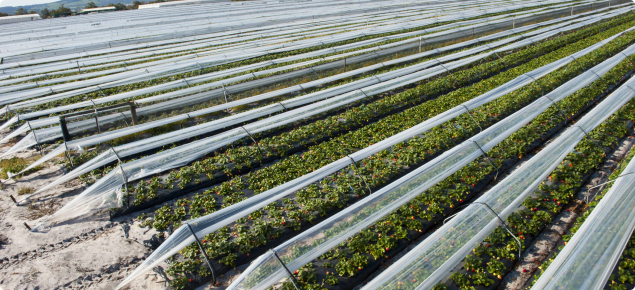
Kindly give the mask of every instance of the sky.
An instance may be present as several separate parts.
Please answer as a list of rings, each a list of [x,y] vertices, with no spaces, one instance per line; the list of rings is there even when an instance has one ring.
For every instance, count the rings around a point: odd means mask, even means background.
[[[42,4],[54,2],[59,0],[0,0],[0,7],[13,6],[22,6],[38,4]]]

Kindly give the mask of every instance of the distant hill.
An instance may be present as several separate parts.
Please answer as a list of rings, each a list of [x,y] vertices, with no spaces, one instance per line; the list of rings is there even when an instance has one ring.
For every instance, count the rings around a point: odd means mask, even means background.
[[[75,0],[61,0],[55,2],[44,4],[26,5],[21,7],[29,11],[34,10],[37,12],[45,8],[52,10],[57,9],[62,3],[66,7],[71,9],[75,12],[75,8],[84,8],[88,2],[93,2],[99,6],[106,6],[110,3],[115,3],[132,4],[132,0]],[[0,7],[0,12],[12,14],[21,6],[14,6],[12,7]]]

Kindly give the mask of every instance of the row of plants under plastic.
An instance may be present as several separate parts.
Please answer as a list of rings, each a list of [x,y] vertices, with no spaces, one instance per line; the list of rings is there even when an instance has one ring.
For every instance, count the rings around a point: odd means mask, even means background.
[[[231,265],[238,255],[248,255],[250,249],[268,242],[269,233],[272,239],[284,232],[285,227],[299,229],[304,221],[316,219],[316,214],[325,213],[356,199],[355,195],[363,195],[365,189],[359,179],[344,175],[339,175],[330,180],[323,180],[320,187],[314,185],[298,193],[294,199],[283,199],[280,209],[278,204],[268,206],[265,210],[269,211],[267,220],[262,220],[266,212],[262,211],[256,212],[247,219],[238,222],[235,226],[210,235],[206,246],[211,257],[221,258],[219,262]],[[441,134],[435,136],[436,131],[425,135],[429,139],[446,133],[447,144],[427,143],[418,138],[407,143],[398,145],[392,152],[381,152],[377,157],[367,160],[360,171],[373,187],[380,186],[382,180],[389,180],[408,169],[403,165],[412,166],[423,161],[420,156],[417,161],[404,159],[403,155],[419,155],[418,149],[422,149],[425,157],[425,150],[440,150],[450,146],[449,142],[457,140],[463,133],[455,128],[447,127],[439,130]],[[155,216],[154,223],[166,221],[179,221],[186,216],[186,203],[193,209],[199,211],[203,208],[215,209],[217,205],[204,195],[197,195],[191,200],[179,200],[173,214],[168,206],[161,208]],[[493,111],[474,111],[474,117],[483,125],[494,121],[505,112],[501,107],[512,108],[523,104],[513,103],[508,96],[504,101],[496,102],[500,107]],[[459,200],[465,197],[465,193],[471,186],[466,185],[452,191],[448,196],[442,196],[442,200],[434,203],[421,214],[425,217],[432,217],[438,211],[444,211],[443,201],[449,202],[453,199]],[[413,229],[409,230],[402,228],[399,234],[407,236],[422,225],[420,219],[413,219],[414,214],[405,218],[404,224],[412,224]],[[463,180],[473,185],[481,176],[474,175],[477,165],[463,170]],[[536,87],[522,99],[540,96],[540,89]],[[181,252],[187,257],[193,258],[194,249],[191,247]],[[222,185],[212,190],[231,192],[233,188]],[[458,124],[469,125],[472,118],[465,116]],[[322,201],[327,207],[321,211],[316,201]],[[489,172],[487,162],[477,166]],[[357,190],[351,194],[350,189],[354,181]],[[376,248],[380,257],[387,251]],[[574,73],[574,67],[568,66],[569,73]],[[383,240],[394,240],[393,237],[384,236]],[[542,57],[537,59],[537,63],[545,61]],[[175,263],[177,268],[184,263]],[[598,55],[598,60],[606,55]],[[381,247],[389,251],[391,247]],[[475,124],[471,131],[477,130]],[[514,142],[513,146],[521,146]],[[397,162],[398,157],[403,164]],[[246,223],[251,219],[250,226]],[[366,171],[372,168],[373,172]],[[378,184],[373,184],[374,179]],[[285,213],[287,218],[282,218]],[[232,236],[229,231],[234,231]]]
[[[185,125],[200,124],[210,120],[221,118],[231,114],[240,112],[262,106],[268,105],[298,96],[297,93],[292,93],[269,100],[262,101],[248,105],[232,108],[231,113],[217,112],[207,115],[197,117],[192,120],[166,125],[130,135],[107,142],[98,146],[93,150],[89,150],[80,154],[75,153],[71,155],[73,165],[77,166],[85,162],[112,147],[131,142],[134,140],[150,137],[180,129]],[[341,85],[358,80],[371,77],[379,74],[403,68],[436,58],[466,50],[471,48],[471,46],[456,51],[446,52],[434,56],[426,57],[403,64],[382,67],[376,70],[334,82],[318,87],[306,91],[306,93],[312,93]],[[374,59],[370,62],[377,63],[384,62],[386,58],[394,58],[412,54],[418,51],[414,49],[409,51],[402,51],[381,58],[377,60]],[[250,96],[251,91],[235,94],[229,94],[228,97],[233,100],[239,99]],[[290,80],[288,85],[276,83],[276,89],[293,85],[298,80]],[[68,159],[64,159],[66,166],[70,169],[71,165]],[[481,46],[497,40],[479,43]],[[263,93],[261,87],[258,93]],[[363,63],[357,63],[362,67]],[[331,70],[328,74],[332,74]],[[373,100],[365,100],[368,102]]]
[[[488,73],[493,74],[506,66],[511,67],[522,63],[521,59],[526,60],[531,57],[525,57],[520,59],[508,59],[505,64],[498,63],[493,67],[486,67],[492,65],[484,64],[480,64],[478,68],[466,69],[467,73],[459,71],[452,74],[456,76],[447,76],[437,80],[426,88],[434,87],[434,91],[425,98],[419,97],[406,96],[407,100],[402,98],[393,102],[398,106],[387,104],[376,104],[377,107],[365,108],[366,106],[356,109],[361,110],[372,110],[372,116],[355,117],[356,114],[349,116],[336,116],[330,121],[339,126],[342,125],[336,119],[347,117],[347,120],[355,120],[356,125],[351,124],[347,125],[347,130],[351,130],[351,126],[360,126],[373,121],[372,118],[376,118],[378,114],[385,114],[389,111],[393,111],[396,109],[402,109],[424,101],[435,95],[450,91],[461,85],[468,84],[475,81],[475,77],[485,76]],[[255,159],[262,156],[257,153],[260,148],[254,147],[236,149],[225,154],[236,155],[240,157],[232,159],[247,159],[252,158],[247,163],[252,162],[252,164],[257,162]],[[102,152],[107,149],[102,144],[102,149],[89,151],[73,157],[73,165],[81,164],[93,157],[100,152]],[[164,133],[170,131],[174,125],[166,125],[166,126],[138,133],[142,136],[146,136]],[[84,176],[84,181],[89,182],[94,178],[98,178],[102,176],[102,171],[97,170],[90,174]],[[126,143],[135,137],[128,136],[112,141],[109,145],[116,145]],[[281,154],[271,149],[264,149],[269,157],[281,156]],[[287,142],[287,144],[295,144],[304,140],[282,140],[281,142]],[[369,75],[372,75],[401,67],[389,67]],[[305,140],[307,144],[318,142],[318,139],[313,138],[313,140]],[[353,78],[342,81],[345,83],[357,79]],[[303,125],[299,130],[312,130],[315,128],[305,129]],[[260,138],[263,134],[254,134],[255,137]],[[485,61],[496,60],[496,57],[492,57]],[[201,119],[195,118],[196,123],[200,123]],[[246,164],[236,164],[242,167]],[[555,50],[555,45],[550,48]],[[299,133],[303,136],[307,133]],[[326,134],[331,137],[334,134]],[[340,84],[336,83],[329,87]],[[534,50],[532,56],[536,55]],[[357,102],[363,104],[368,102]],[[353,114],[359,112],[349,112]],[[306,122],[311,122],[314,120],[309,120]],[[175,125],[180,127],[182,124]],[[111,170],[107,168],[106,172]],[[543,53],[547,50],[542,50]],[[429,58],[424,59],[429,61]],[[359,79],[365,76],[360,76]],[[320,90],[319,88],[313,91]],[[67,163],[70,169],[70,164]]]
[[[576,147],[565,159],[540,186],[536,192],[525,200],[520,208],[509,217],[507,221],[515,235],[523,242],[522,249],[528,248],[536,237],[570,201],[586,180],[604,160],[606,151],[615,148],[619,139],[627,135],[630,131],[625,122],[634,119],[633,110],[635,106],[635,102],[631,101],[616,114],[597,128],[589,133]],[[503,228],[499,228],[491,234],[465,258],[463,268],[449,275],[450,287],[457,287],[461,289],[470,289],[475,286],[487,286],[498,285],[502,280],[504,275],[510,271],[513,264],[517,258],[514,253],[518,248],[516,241]]]
[[[604,29],[597,26],[560,38],[505,56],[504,61],[487,63],[434,80],[418,87],[352,110],[340,115],[331,117],[323,121],[301,127],[279,136],[260,140],[259,146],[255,146],[227,149],[224,153],[181,169],[184,179],[176,170],[171,173],[173,181],[180,181],[185,189],[192,179],[200,178],[204,174],[211,175],[238,167],[249,168],[248,164],[260,156],[258,150],[262,148],[267,157],[285,157],[285,151],[293,149],[292,145],[304,142],[308,145],[316,143],[321,139],[334,137],[343,131],[347,131],[353,123],[363,125],[379,113],[403,106],[426,95],[434,96],[467,84],[480,74],[491,74],[508,66],[521,63],[528,59],[532,59],[540,52],[544,53],[559,48],[564,44],[582,40],[594,29]],[[408,127],[415,125],[463,102],[479,95],[539,66],[534,60],[531,64],[526,64],[467,87],[460,88],[448,94],[422,104],[390,117],[374,122],[371,126],[342,135],[333,140],[314,146],[300,156],[292,155],[275,165],[250,173],[247,179],[250,188],[255,194],[264,191],[330,163],[333,158],[338,159],[342,156],[341,152],[331,152],[336,148],[346,148],[352,152],[389,137]],[[461,123],[470,130],[478,129],[471,117],[464,117]],[[541,58],[545,64],[548,59],[556,59],[556,53]],[[221,169],[212,168],[224,164],[232,165]],[[484,117],[477,114],[473,116],[477,121]],[[426,155],[435,154],[441,150],[435,149]],[[402,162],[407,161],[408,157],[400,155]],[[197,173],[195,168],[206,170]]]
[[[635,284],[635,234],[630,239],[606,284],[604,289],[617,290],[624,290],[632,288]],[[535,273],[532,278],[531,283],[524,288],[530,289],[549,266],[567,243],[579,229],[604,196],[610,189],[614,183],[608,183],[601,192],[596,193],[595,197],[588,204],[585,210],[576,220],[571,229],[564,233],[558,247],[550,257],[542,262],[538,268],[540,270]],[[627,164],[635,157],[635,150],[631,148],[628,156],[621,161],[618,168],[613,171],[608,180],[614,180],[618,177],[623,174]]]
[[[140,64],[163,60],[193,54],[213,51],[219,48],[231,47],[243,43],[256,41],[256,39],[249,40],[240,40],[232,43],[220,44],[211,44],[205,47],[178,52],[156,53],[156,52],[152,55],[139,57],[133,55],[128,59],[123,60],[119,59],[115,61],[101,63],[92,65],[82,66],[81,72],[76,72],[74,67],[72,72],[62,73],[64,70],[56,71],[57,73],[23,81],[11,84],[13,85],[53,79],[108,70],[127,67],[131,65],[140,65]],[[275,35],[273,36],[261,36],[257,40],[258,42],[272,38],[279,38],[281,35]],[[330,26],[321,28],[316,30],[321,30],[353,25],[357,25],[354,23],[351,24]],[[74,60],[80,60],[87,57],[82,56]],[[351,30],[337,32],[340,33],[350,32]],[[38,65],[31,65],[28,67],[35,67]],[[323,35],[309,37],[314,38]],[[304,32],[315,31],[315,30],[309,30]],[[102,54],[98,56],[109,55],[107,54]],[[96,57],[91,54],[90,58]],[[197,39],[197,42],[204,39]],[[391,19],[385,19],[381,21],[390,20]],[[19,77],[29,77],[27,75]],[[158,48],[165,45],[159,45]],[[292,32],[289,36],[293,36]],[[396,18],[401,18],[398,15]],[[208,39],[213,40],[213,37]]]
[[[467,84],[480,74],[494,73],[506,67],[501,61],[483,64],[467,70],[458,72],[419,87],[415,93],[407,91],[370,104],[355,108],[347,113],[331,117],[323,121],[308,125],[292,130],[288,133],[279,136],[285,139],[271,141],[264,139],[259,142],[260,146],[243,147],[235,149],[229,149],[213,158],[202,162],[206,165],[197,164],[181,169],[182,175],[173,170],[171,179],[180,179],[182,188],[186,188],[191,181],[193,173],[195,179],[200,178],[203,172],[196,173],[192,172],[193,168],[199,170],[204,166],[206,175],[211,176],[221,172],[226,172],[229,176],[235,168],[249,170],[250,162],[253,168],[261,156],[259,150],[265,151],[265,158],[275,158],[284,156],[286,150],[293,150],[304,141],[306,146],[324,141],[320,139],[332,137],[356,127],[366,125],[379,115],[411,106],[413,102],[421,102],[429,97],[423,98],[420,94],[422,90],[427,90],[433,96],[451,90],[455,87]],[[509,67],[532,58],[539,49],[533,51],[525,54],[519,53],[508,56],[505,61]],[[439,112],[434,103],[425,105],[426,111],[430,111],[435,114]],[[102,172],[96,171],[89,175],[100,177]],[[473,92],[474,97],[488,88],[483,87],[481,91]],[[140,194],[137,199],[144,200],[149,197]],[[260,192],[272,187],[273,185],[266,188],[256,189]],[[228,164],[221,168],[213,168],[223,164]],[[547,51],[547,47],[542,47],[542,52]],[[558,45],[553,45],[550,49],[556,49]],[[286,178],[289,179],[298,175],[295,174]],[[138,192],[145,192],[146,190],[142,188]],[[155,184],[161,179],[155,178]],[[448,96],[447,99],[451,99],[455,96]],[[409,112],[415,116],[417,112]],[[469,127],[477,127],[468,123]],[[414,119],[410,122],[420,122]],[[259,133],[253,136],[259,138]],[[265,178],[263,175],[256,178]],[[346,119],[346,123],[341,121]]]
[[[273,104],[305,94],[314,93],[384,73],[404,68],[440,57],[472,48],[472,46],[458,50],[446,52],[394,65],[384,66],[375,70],[338,80],[298,92],[294,92],[272,98],[234,107],[226,111],[216,112],[206,115],[195,117],[190,120],[167,126],[159,130],[155,128],[135,134],[142,137],[152,136],[156,133],[163,134],[189,125],[205,123],[210,120],[217,119],[234,114],[269,105]],[[417,53],[418,49],[411,49],[377,57],[366,61],[354,63],[328,70],[309,73],[298,77],[287,79],[268,85],[234,93],[227,93],[228,101],[234,101],[297,85],[331,76],[375,64],[411,55]],[[224,104],[225,100],[220,97],[178,110],[171,111],[169,115],[164,113],[159,116],[153,115],[141,118],[138,123],[143,123],[166,118],[179,113],[183,114],[213,106]],[[127,143],[139,137],[127,136],[120,139],[110,141],[109,144],[113,146]],[[116,127],[111,127],[108,131],[124,128],[126,124],[122,124]],[[73,160],[74,165],[81,164],[82,160]],[[496,41],[482,42],[481,45]]]
[[[258,42],[272,38],[279,38],[280,34],[270,36],[266,35],[264,36],[259,34],[257,39],[240,40],[230,43],[216,44],[210,44],[205,47],[176,52],[158,53],[149,56],[137,57],[132,57],[129,59],[118,60],[110,62],[105,62],[93,65],[84,66],[81,74],[104,70],[103,66],[126,62],[116,67],[110,66],[105,69],[112,69],[130,65],[131,62],[136,64],[166,59],[188,54],[205,52],[207,51],[214,50],[220,47],[232,46],[244,43],[258,41]],[[406,17],[412,17],[412,15],[404,16],[399,15],[392,17],[379,20],[374,20],[366,19],[362,20],[358,23],[336,24],[318,28],[310,29],[300,32],[294,32],[287,34],[290,36],[296,33],[308,33],[323,30],[353,26],[357,27],[360,23],[369,24],[380,24],[388,20]],[[111,54],[109,53],[95,55],[81,56],[73,60],[80,60],[86,58],[93,58],[97,56],[103,56]],[[167,44],[162,44],[154,46],[155,50],[160,47],[167,46],[175,46],[174,42]],[[199,42],[206,39],[210,40],[214,40],[214,37],[198,38],[194,41]],[[62,76],[74,75],[78,73],[70,73]],[[236,36],[242,37],[242,33],[236,33]],[[30,67],[34,67],[40,64],[28,65]],[[337,32],[340,33],[351,31],[351,30]],[[44,77],[38,80],[48,80]],[[153,58],[150,60],[143,60],[147,58]],[[91,67],[98,67],[100,68],[91,69]],[[39,79],[28,80],[31,81],[35,81]],[[188,43],[191,41],[185,41],[184,43]],[[328,35],[333,34],[330,31]],[[309,38],[317,37],[316,35]],[[166,56],[162,58],[158,58],[158,57]]]
[[[491,160],[499,169],[494,169],[488,162],[482,159],[473,162],[428,190],[414,201],[362,232],[311,263],[323,267],[313,270],[319,277],[323,277],[325,285],[356,285],[378,267],[380,263],[397,253],[412,240],[416,239],[452,212],[454,207],[458,206],[479,192],[489,182],[493,179],[498,170],[505,170],[529,151],[542,143],[552,134],[559,130],[565,114],[569,117],[577,115],[589,106],[589,103],[600,98],[601,93],[609,87],[603,82],[610,84],[619,81],[623,74],[633,69],[632,63],[624,62],[614,69],[603,79],[567,98],[537,117],[531,124],[525,126],[487,153]],[[493,248],[498,244],[492,241],[501,237],[505,230],[497,229],[481,248],[490,249],[496,258],[513,257],[518,248],[511,237],[502,248]],[[513,225],[521,232],[531,235],[540,225],[535,223],[546,217],[544,212],[537,212],[537,207],[531,207],[535,217]],[[483,285],[485,274],[476,271],[472,285]],[[495,258],[490,267],[498,276],[503,274],[496,271],[501,269],[501,261]],[[538,98],[541,94],[540,89],[534,88],[532,93]],[[476,258],[469,258],[468,266]],[[590,154],[586,158],[598,158]],[[484,268],[479,266],[475,271]],[[509,267],[510,263],[502,265]],[[409,289],[403,285],[402,289]],[[370,269],[365,271],[367,265]]]
[[[281,53],[271,54],[264,56],[203,69],[198,71],[183,73],[167,77],[163,77],[118,87],[106,89],[76,96],[39,105],[28,109],[38,111],[75,103],[101,97],[135,90],[160,84],[185,78],[191,75],[197,74],[201,75],[266,61],[313,51],[347,44],[402,33],[410,32],[452,23],[457,21],[448,21],[450,22],[437,23],[420,27],[393,32],[357,38],[345,41],[302,49]],[[300,60],[278,64],[254,70],[253,71],[258,71],[329,56],[338,54],[347,53],[380,45],[387,44],[408,39],[409,37],[384,41],[379,43],[321,56],[307,58]],[[181,88],[174,88],[176,89],[167,90],[143,95],[121,101],[103,104],[105,106],[111,105],[174,91]],[[527,10],[527,8],[508,11],[504,13],[497,13],[465,19],[471,20]],[[199,85],[211,82],[207,81],[192,85]],[[23,113],[27,111],[18,110],[14,113]],[[247,74],[253,72],[249,71],[241,74]],[[60,113],[56,113],[48,116],[54,116]],[[542,6],[530,8],[534,9],[542,7]],[[213,80],[215,81],[222,80],[222,78]],[[321,62],[312,65],[322,64]]]

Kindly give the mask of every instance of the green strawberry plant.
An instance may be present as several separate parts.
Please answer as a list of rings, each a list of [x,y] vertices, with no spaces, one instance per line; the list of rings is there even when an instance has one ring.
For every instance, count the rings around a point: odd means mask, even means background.
[[[294,155],[270,167],[259,170],[257,175],[251,171],[247,177],[247,187],[258,193],[305,172],[318,168],[331,160],[341,158],[342,153],[335,149],[343,147],[361,148],[379,141],[421,121],[423,116],[431,116],[443,111],[445,106],[452,107],[468,98],[476,96],[512,78],[516,75],[540,66],[545,63],[588,46],[605,35],[610,35],[630,24],[617,25],[619,20],[602,24],[614,28],[584,40],[531,60],[527,65],[520,66],[469,87],[470,91],[460,89],[456,91],[467,95],[462,96],[453,93],[428,106],[421,105],[381,120],[374,124],[318,145],[303,153],[302,157]],[[427,134],[425,139],[417,138],[396,146],[389,152],[382,152],[384,157],[368,158],[365,165],[359,164],[360,171],[348,167],[349,172],[363,174],[371,184],[382,185],[403,172],[405,166],[415,166],[412,156],[416,156],[420,162],[452,145],[454,140],[459,141],[466,135],[478,132],[478,127],[474,126],[471,132],[459,131],[453,126],[442,129],[436,129]],[[379,223],[377,228],[381,230],[385,226],[407,228],[412,231],[421,231],[419,216],[429,217],[431,211],[443,211],[442,204],[453,203],[452,198],[446,198],[446,190],[445,188],[434,195],[424,194],[411,205],[421,208],[413,212],[404,212],[408,216],[392,216],[393,221]],[[343,207],[348,200],[366,193],[359,177],[357,186],[343,182],[349,176],[335,175],[321,181],[313,191],[306,191],[304,198],[312,194],[326,197],[325,202],[330,203],[331,208]],[[504,97],[488,106],[487,110],[481,109],[474,110],[473,115],[483,126],[505,116],[515,109],[540,96],[540,89],[527,90],[520,96],[514,96],[516,102]],[[442,186],[452,186],[453,197],[460,198],[479,180],[491,173],[492,169],[484,160],[477,160],[470,168],[459,171],[446,181],[438,184]],[[384,253],[394,247],[395,235],[388,235],[392,229],[379,236],[375,243],[366,247],[358,246],[352,254],[371,254],[376,258],[383,257]],[[512,136],[511,142],[500,144],[516,150],[502,150],[494,151],[500,157],[493,160],[500,165],[504,159],[523,152],[514,138],[526,138],[528,133],[524,131],[523,135]],[[376,111],[381,112],[382,106],[391,104],[393,98],[374,103],[374,107],[364,105],[362,110],[352,110],[350,114],[343,116],[348,120],[355,120],[353,113],[365,113],[367,120],[375,117]],[[592,27],[535,47],[533,54],[547,47],[563,46],[563,39],[574,40],[588,31],[595,31],[596,27]],[[559,75],[548,88],[553,89],[579,72],[576,66],[568,66],[567,70],[555,72],[552,75]],[[533,124],[533,132],[538,128],[546,132],[559,121],[557,117],[552,117],[548,126]],[[467,126],[472,123],[471,117],[464,116],[452,121]],[[619,45],[607,45],[608,51],[617,51],[627,45],[623,42]],[[265,214],[273,214],[280,210],[285,215],[284,207],[270,207]],[[597,90],[596,86],[576,96],[593,96]],[[234,255],[234,251],[215,251],[215,257]],[[600,52],[598,56],[590,55],[587,57],[597,63],[606,56]],[[404,97],[413,97],[414,89],[395,96]],[[289,220],[285,219],[271,231],[280,230]],[[505,57],[508,64],[513,62],[515,54],[511,54]],[[266,146],[268,153],[275,154],[274,147]],[[346,256],[340,257],[340,261],[351,261],[347,258],[349,253],[345,251]],[[215,242],[218,238],[215,233],[209,240]],[[571,111],[575,111],[584,104],[571,107]],[[292,169],[296,174],[281,174]],[[425,107],[429,110],[425,115],[420,110]],[[301,159],[312,160],[316,163],[309,164]],[[306,208],[306,204],[296,204],[301,209]],[[531,54],[519,53],[525,57],[533,56]],[[376,134],[383,129],[388,131],[383,134]],[[461,183],[460,187],[455,188],[451,185]],[[344,270],[347,275],[354,275],[350,271]],[[269,240],[264,235],[264,243]],[[426,211],[423,206],[432,208]],[[325,127],[319,122],[320,129]],[[554,114],[553,110],[545,113]],[[345,269],[345,262],[340,268]],[[272,240],[276,234],[271,234]],[[404,238],[403,232],[399,237]],[[295,221],[301,216],[297,215]]]

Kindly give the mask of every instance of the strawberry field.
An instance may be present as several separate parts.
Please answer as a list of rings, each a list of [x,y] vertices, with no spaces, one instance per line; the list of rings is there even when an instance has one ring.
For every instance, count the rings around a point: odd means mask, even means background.
[[[632,239],[635,224],[635,165],[631,165],[635,114],[635,5],[626,1],[369,1],[340,1],[282,2],[251,1],[151,4],[147,8],[0,25],[0,106],[4,120],[0,127],[1,202],[0,288],[19,289],[26,285],[43,288],[101,289],[412,289],[628,289],[634,285]]]

